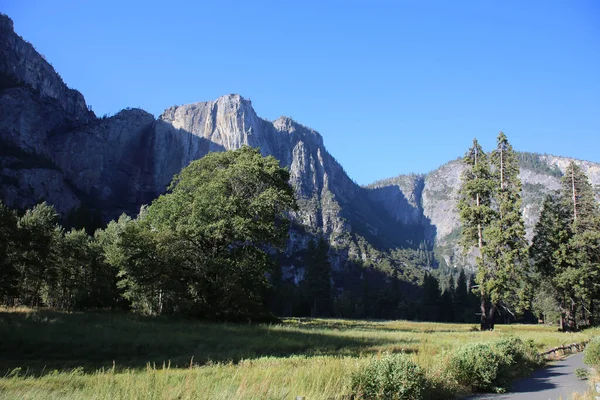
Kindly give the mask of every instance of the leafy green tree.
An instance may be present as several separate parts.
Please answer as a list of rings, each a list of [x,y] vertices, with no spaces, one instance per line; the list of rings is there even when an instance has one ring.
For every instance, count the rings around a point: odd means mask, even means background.
[[[272,268],[271,249],[282,248],[288,236],[289,212],[296,208],[293,191],[288,183],[289,173],[280,167],[273,157],[263,158],[258,150],[246,146],[238,150],[211,154],[192,163],[173,179],[168,193],[159,197],[148,207],[146,216],[131,227],[127,226],[119,233],[120,239],[113,247],[117,252],[109,255],[112,265],[119,265],[121,279],[128,296],[136,301],[147,296],[135,297],[151,290],[154,305],[157,297],[165,292],[165,281],[159,280],[156,288],[149,286],[155,273],[171,278],[175,270],[185,289],[172,285],[184,292],[172,293],[185,300],[185,309],[176,311],[212,319],[252,319],[265,312],[263,303],[268,283],[267,274]],[[141,241],[144,251],[131,253],[136,249],[132,245]],[[129,249],[123,254],[118,254],[121,248]],[[165,261],[169,267],[161,266]]]
[[[4,300],[5,305],[17,295],[17,285],[19,277],[15,263],[17,254],[16,250],[17,224],[17,217],[15,212],[7,207],[0,201],[0,301]]]
[[[37,205],[32,209],[27,211],[18,221],[18,246],[19,256],[17,262],[17,267],[19,275],[18,293],[21,303],[30,306],[43,306],[43,289],[48,285],[52,287],[57,278],[57,243],[62,233],[58,221],[58,215],[53,207],[44,202]]]
[[[74,309],[79,310],[91,308],[114,308],[118,303],[119,294],[116,288],[116,270],[103,261],[102,250],[96,240],[88,235],[84,229],[69,231],[58,237],[56,253],[57,261],[55,279],[45,282],[45,290],[44,303],[50,306],[62,309]]]
[[[309,297],[311,301],[311,317],[322,316],[329,316],[332,310],[331,275],[331,266],[328,255],[329,246],[321,235],[316,243],[313,240],[309,241],[307,252],[307,262],[306,287],[309,293]]]

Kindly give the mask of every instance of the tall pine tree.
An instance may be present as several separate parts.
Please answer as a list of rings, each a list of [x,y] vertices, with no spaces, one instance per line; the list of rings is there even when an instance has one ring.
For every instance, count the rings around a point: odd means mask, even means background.
[[[566,248],[563,264],[568,265],[558,276],[562,285],[570,288],[569,292],[570,296],[564,300],[564,308],[566,312],[566,330],[576,330],[578,326],[577,310],[582,309],[584,313],[591,317],[595,313],[594,306],[594,299],[599,293],[598,287],[600,255],[600,214],[592,186],[583,170],[572,161],[567,168],[562,179],[562,204],[569,213],[568,221],[573,234]],[[589,323],[593,323],[590,317]]]
[[[482,330],[493,329],[496,312],[499,306],[505,315],[512,316],[526,307],[528,266],[526,254],[527,249],[524,225],[520,209],[521,203],[521,183],[518,177],[519,169],[515,153],[503,132],[499,132],[497,146],[489,158],[475,140],[463,160],[466,168],[463,174],[458,206],[463,229],[461,240],[464,250],[468,251],[476,245],[478,250],[476,279],[478,292],[480,296],[480,321]]]
[[[519,168],[516,156],[504,133],[500,132],[497,138],[497,148],[491,153],[490,161],[495,187],[493,195],[496,212],[494,220],[485,230],[484,235],[487,243],[484,249],[484,268],[480,268],[477,275],[478,282],[490,296],[490,306],[488,318],[488,328],[493,329],[495,311],[498,306],[505,315],[505,320],[515,316],[515,312],[522,312],[528,305],[528,298],[529,266],[527,256],[527,244],[524,223],[521,212],[521,183],[519,177]]]
[[[488,329],[490,319],[487,304],[488,295],[485,285],[481,285],[487,278],[487,274],[484,248],[485,244],[484,231],[495,218],[495,213],[492,207],[492,195],[495,188],[488,157],[475,138],[472,147],[468,150],[463,159],[465,167],[461,177],[462,184],[460,190],[460,198],[458,204],[459,213],[462,224],[461,244],[465,253],[474,247],[477,247],[477,267],[479,272],[479,287],[481,318],[481,329]]]

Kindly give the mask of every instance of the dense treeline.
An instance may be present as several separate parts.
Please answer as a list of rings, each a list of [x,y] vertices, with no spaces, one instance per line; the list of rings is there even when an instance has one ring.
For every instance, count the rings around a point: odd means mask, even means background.
[[[111,239],[108,231],[99,230],[93,238],[83,230],[75,230],[65,231],[58,223],[58,216],[54,208],[43,202],[19,217],[16,213],[0,203],[0,297],[5,305],[47,306],[65,309],[103,308],[120,306],[120,292],[117,286],[117,270],[105,260],[102,247]]]
[[[54,307],[64,309],[108,308],[126,308],[149,314],[175,313],[221,320],[244,320],[268,317],[265,300],[269,290],[268,276],[276,266],[270,253],[286,244],[289,225],[289,212],[295,209],[293,190],[288,183],[289,175],[273,157],[263,158],[257,150],[245,147],[237,151],[211,154],[191,164],[175,177],[167,193],[142,209],[135,220],[124,215],[91,235],[82,230],[65,230],[58,223],[58,215],[52,207],[43,203],[20,215],[0,204],[0,295],[4,304]]]
[[[220,272],[212,275],[213,285],[202,280],[202,275],[185,265],[184,244],[169,231],[152,231],[150,225],[152,206],[143,210],[137,219],[124,216],[89,235],[84,229],[65,230],[59,223],[59,216],[51,205],[42,203],[20,215],[0,203],[0,300],[7,305],[45,306],[68,310],[79,310],[103,308],[133,310],[148,314],[181,313],[215,319],[263,318],[268,305],[276,315],[305,316],[329,316],[355,318],[403,319],[453,322],[476,322],[477,298],[470,292],[473,284],[462,270],[456,282],[450,277],[443,289],[434,275],[426,274],[421,288],[416,288],[396,276],[390,277],[373,268],[353,263],[342,276],[333,272],[328,256],[329,246],[323,238],[310,242],[304,257],[306,275],[298,284],[283,279],[281,267],[264,257],[262,267],[247,268],[248,252],[237,266],[238,276],[223,269],[223,265],[236,262],[235,256],[218,260]],[[203,303],[194,299],[189,292],[191,284],[204,286],[196,292],[198,297],[213,298]],[[344,290],[336,290],[332,282],[343,284]],[[265,272],[270,274],[270,283],[264,279]],[[254,263],[259,257],[249,259]]]
[[[532,245],[527,244],[521,206],[521,183],[519,177],[519,164],[540,169],[540,156],[528,154],[517,156],[504,134],[499,132],[496,150],[486,154],[475,139],[463,160],[465,167],[463,174],[458,207],[463,227],[461,241],[466,252],[473,252],[476,258],[477,268],[475,291],[480,295],[481,330],[493,329],[498,310],[511,320],[533,312],[549,323],[559,322],[563,331],[577,330],[581,324],[592,325],[597,322],[598,309],[597,304],[600,293],[600,212],[594,191],[585,173],[572,161],[563,174],[555,168],[547,169],[554,176],[561,176],[562,189],[554,195],[546,197],[539,221],[535,228]]]
[[[332,251],[324,237],[311,240],[299,260],[304,272],[302,277],[284,276],[278,253],[287,240],[289,228],[289,212],[295,208],[293,192],[288,183],[289,175],[273,158],[263,158],[258,151],[246,147],[238,151],[212,154],[191,164],[174,179],[167,193],[142,209],[135,219],[125,215],[99,229],[99,216],[84,208],[69,214],[63,224],[80,228],[64,228],[52,206],[42,203],[20,215],[0,203],[0,298],[3,304],[53,307],[58,309],[79,310],[100,308],[129,309],[146,314],[180,314],[220,320],[245,320],[269,317],[269,309],[276,315],[305,316],[332,316],[358,318],[385,318],[450,321],[472,321],[475,314],[466,276],[461,274],[458,282],[444,282],[443,291],[434,276],[426,274],[422,287],[414,286],[392,263],[419,264],[430,269],[433,257],[424,244],[413,250],[406,249],[398,251],[378,265],[348,262],[341,271],[333,271],[330,260]]]
[[[584,172],[572,161],[567,168],[561,182],[561,188],[557,193],[546,197],[530,250],[531,259],[536,273],[535,280],[539,289],[534,300],[534,309],[549,320],[559,319],[561,328],[566,331],[577,330],[581,324],[593,325],[598,322],[598,303],[600,299],[600,213],[593,188]]]

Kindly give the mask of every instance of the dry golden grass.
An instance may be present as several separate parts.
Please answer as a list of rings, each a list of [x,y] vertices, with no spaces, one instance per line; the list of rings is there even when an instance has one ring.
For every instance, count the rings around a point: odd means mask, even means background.
[[[499,325],[494,332],[473,332],[472,325],[397,321],[361,321],[334,319],[304,319],[290,318],[277,325],[262,324],[250,325],[209,323],[190,320],[162,318],[147,318],[128,314],[90,313],[63,313],[45,310],[0,309],[0,367],[4,377],[0,379],[0,397],[14,399],[260,399],[286,399],[304,396],[308,399],[340,398],[350,392],[350,375],[366,364],[371,356],[384,352],[406,352],[432,376],[439,373],[440,358],[444,351],[468,342],[494,340],[510,335],[534,341],[540,350],[585,340],[600,333],[598,329],[566,334],[558,332],[556,327],[533,325]]]

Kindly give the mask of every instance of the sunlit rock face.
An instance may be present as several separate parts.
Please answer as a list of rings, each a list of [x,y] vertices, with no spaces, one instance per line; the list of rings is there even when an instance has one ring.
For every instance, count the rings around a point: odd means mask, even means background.
[[[67,87],[51,65],[33,47],[14,32],[12,21],[0,13],[0,198],[9,206],[26,209],[43,200],[53,204],[62,215],[83,205],[101,212],[106,219],[116,218],[123,212],[135,214],[142,204],[148,204],[165,190],[174,175],[191,162],[211,152],[237,149],[244,145],[260,148],[261,154],[273,156],[290,171],[290,182],[296,192],[299,208],[294,214],[295,223],[304,228],[291,232],[287,253],[306,247],[307,233],[323,233],[343,256],[338,261],[350,256],[367,261],[364,241],[358,244],[357,237],[363,238],[374,248],[384,250],[396,247],[413,246],[423,242],[435,245],[449,266],[462,266],[473,262],[462,257],[457,242],[460,226],[456,209],[462,164],[457,159],[428,174],[411,174],[383,180],[362,188],[349,178],[341,166],[327,151],[319,133],[286,117],[271,121],[259,117],[248,100],[237,94],[226,95],[212,101],[169,107],[157,118],[141,109],[126,109],[109,118],[98,118],[89,109],[82,94]],[[541,168],[522,167],[523,195],[523,210],[529,238],[538,218],[543,197],[560,187],[560,171],[564,171],[571,159],[544,155],[539,157]],[[600,184],[600,164],[576,160],[595,185]]]

